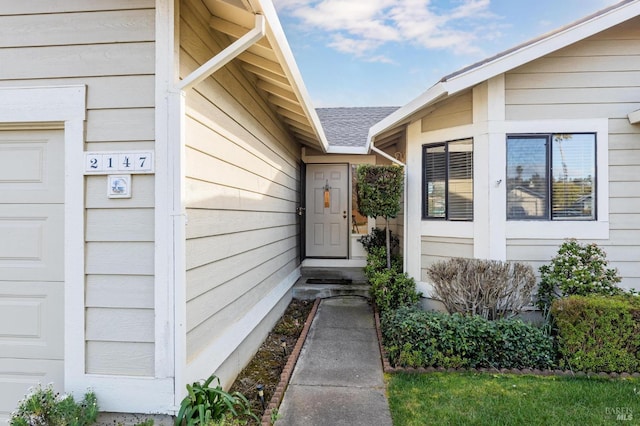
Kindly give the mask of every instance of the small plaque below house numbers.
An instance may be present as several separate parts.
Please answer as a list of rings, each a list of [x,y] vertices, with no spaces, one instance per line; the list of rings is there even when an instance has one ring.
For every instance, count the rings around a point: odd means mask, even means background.
[[[107,175],[107,181],[108,185],[107,192],[109,198],[131,198],[131,175]]]
[[[85,174],[90,175],[95,175],[116,173],[139,174],[149,174],[154,173],[154,160],[153,151],[129,151],[107,152],[98,151],[96,152],[85,152]]]

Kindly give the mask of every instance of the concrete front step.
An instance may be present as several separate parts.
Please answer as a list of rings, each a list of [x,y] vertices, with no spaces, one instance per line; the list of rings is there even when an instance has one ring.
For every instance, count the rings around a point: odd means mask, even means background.
[[[313,284],[307,283],[305,278],[301,278],[294,286],[292,290],[292,295],[294,299],[305,300],[312,300],[318,298],[326,298],[338,296],[356,296],[369,297],[369,290],[370,286],[367,284]]]

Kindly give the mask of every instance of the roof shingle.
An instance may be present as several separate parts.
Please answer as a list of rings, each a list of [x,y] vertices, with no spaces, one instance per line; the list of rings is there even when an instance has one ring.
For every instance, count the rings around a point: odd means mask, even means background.
[[[329,146],[362,147],[366,146],[369,128],[390,114],[400,108],[398,107],[338,107],[336,108],[317,108],[316,110],[328,141]]]

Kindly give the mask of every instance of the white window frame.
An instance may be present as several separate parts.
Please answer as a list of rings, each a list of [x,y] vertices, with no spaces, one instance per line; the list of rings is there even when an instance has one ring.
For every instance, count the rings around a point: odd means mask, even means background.
[[[574,220],[549,221],[543,220],[530,221],[512,220],[506,222],[506,239],[563,239],[567,238],[590,239],[609,239],[609,187],[608,164],[608,118],[598,119],[553,120],[507,121],[504,126],[505,135],[504,139],[505,149],[507,135],[518,134],[551,133],[596,133],[596,179],[597,185],[596,189],[597,217],[596,221]],[[506,171],[506,156],[503,161]],[[505,203],[501,208],[506,209],[506,197]]]

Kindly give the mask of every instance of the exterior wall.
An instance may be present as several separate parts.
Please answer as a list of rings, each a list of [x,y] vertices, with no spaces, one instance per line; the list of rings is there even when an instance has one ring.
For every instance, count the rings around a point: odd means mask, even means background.
[[[421,128],[423,133],[435,130],[444,129],[461,125],[471,124],[473,120],[473,97],[471,91],[466,91],[461,94],[454,96],[443,101],[438,105],[436,109],[431,112],[421,120]]]
[[[216,372],[223,384],[228,386],[257,349],[268,332],[265,325],[273,324],[281,314],[291,296],[289,290],[299,275],[299,220],[295,212],[300,203],[300,147],[292,140],[249,80],[236,64],[232,63],[189,91],[186,98],[185,199],[188,221],[186,229],[186,254],[187,304],[186,309],[187,383]],[[228,44],[224,36],[215,33],[208,25],[208,11],[199,0],[188,0],[181,3],[180,39],[180,73],[183,77],[211,58]],[[252,330],[265,320],[258,333]]]
[[[410,201],[406,205],[407,209],[406,230],[403,229],[403,237],[407,238],[406,271],[418,281],[418,290],[428,297],[431,290],[425,271],[434,262],[456,256],[465,257],[474,257],[474,222],[458,222],[438,220],[422,220],[422,180],[423,176],[422,149],[423,144],[435,143],[474,137],[473,116],[473,107],[476,102],[473,90],[467,90],[460,94],[437,104],[408,126],[407,132],[406,157],[408,179],[407,186],[407,196]],[[474,139],[474,150],[477,150],[477,143]]]
[[[604,118],[608,119],[608,170],[599,167],[598,183],[602,186],[602,174],[608,172],[609,210],[608,220],[609,230],[608,238],[600,239],[586,238],[585,241],[594,241],[605,249],[612,266],[617,267],[624,278],[622,284],[626,288],[640,288],[640,267],[636,266],[640,253],[640,192],[636,189],[640,180],[640,148],[637,143],[640,136],[640,126],[630,124],[626,115],[640,107],[640,55],[640,17],[634,19],[516,69],[506,74],[506,115],[508,120],[530,120]],[[536,267],[554,256],[563,236],[552,238],[537,241],[531,241],[514,238],[508,240],[507,257],[513,260],[529,260]],[[605,143],[599,137],[598,144]]]
[[[75,0],[62,2],[43,2],[39,1],[5,2],[0,9],[0,87],[87,85],[86,151],[154,149],[154,27],[155,13],[153,0],[114,0],[96,1]],[[85,372],[109,375],[154,376],[154,313],[153,309],[154,241],[154,176],[133,177],[133,198],[125,200],[109,200],[106,196],[106,176],[94,176],[85,178],[86,192],[86,293]]]
[[[426,270],[436,262],[446,260],[453,257],[473,258],[474,244],[473,239],[467,238],[452,238],[438,237],[422,236],[421,241],[421,281],[428,281]]]

